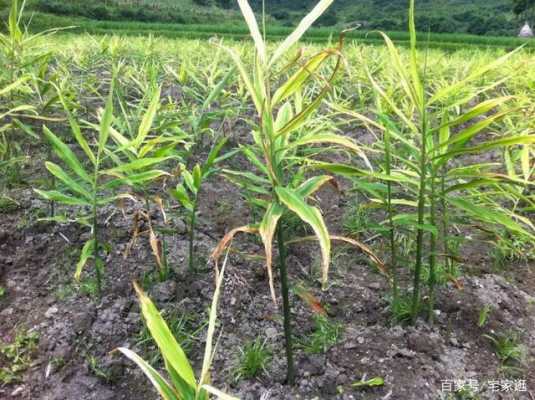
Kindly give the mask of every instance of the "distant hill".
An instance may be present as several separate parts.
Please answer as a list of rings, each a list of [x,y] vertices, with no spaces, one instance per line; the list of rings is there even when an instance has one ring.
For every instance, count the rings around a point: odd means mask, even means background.
[[[52,14],[79,16],[100,20],[124,20],[150,22],[166,22],[188,24],[198,23],[219,24],[240,20],[235,0],[33,0],[29,0],[29,8]],[[423,31],[457,33],[468,33],[480,35],[513,35],[518,31],[520,24],[511,11],[511,0],[416,0],[418,30]],[[342,26],[353,23],[358,23],[365,29],[380,29],[390,31],[406,31],[406,19],[408,0],[336,0],[333,6],[318,22],[318,26]],[[315,4],[316,0],[266,0],[266,10],[270,24],[283,25],[292,25],[310,8]],[[260,12],[262,5],[262,0],[250,0],[251,5]]]

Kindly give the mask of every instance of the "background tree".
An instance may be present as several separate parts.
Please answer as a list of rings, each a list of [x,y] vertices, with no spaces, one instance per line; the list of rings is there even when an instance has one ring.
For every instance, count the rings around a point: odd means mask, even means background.
[[[533,18],[535,10],[535,0],[513,0],[513,11],[516,16],[527,21],[533,21]]]

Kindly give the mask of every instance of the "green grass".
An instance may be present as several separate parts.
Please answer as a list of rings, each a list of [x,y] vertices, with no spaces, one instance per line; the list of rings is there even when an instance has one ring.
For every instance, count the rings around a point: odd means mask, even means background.
[[[302,344],[305,352],[312,354],[318,354],[327,352],[332,347],[338,343],[343,331],[343,326],[339,323],[330,321],[327,317],[320,315],[314,315],[314,330],[309,336],[305,338]]]
[[[236,380],[254,378],[266,370],[268,364],[272,358],[272,354],[266,345],[266,342],[259,339],[248,343],[242,348],[240,350],[240,354],[239,363],[235,375]]]
[[[31,332],[22,330],[17,332],[13,341],[9,342],[0,341],[0,386],[21,382],[23,373],[29,368],[34,358],[37,347],[39,336],[37,332]]]
[[[491,341],[496,355],[501,364],[501,371],[508,376],[520,376],[524,369],[524,362],[526,354],[526,350],[520,341],[519,335],[515,332],[508,332],[494,335],[484,335],[484,337]]]

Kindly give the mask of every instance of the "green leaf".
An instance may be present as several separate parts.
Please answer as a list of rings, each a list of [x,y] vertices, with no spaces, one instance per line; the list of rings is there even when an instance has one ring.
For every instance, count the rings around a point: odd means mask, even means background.
[[[261,113],[263,109],[263,105],[260,94],[253,84],[252,85],[251,79],[239,57],[237,53],[232,49],[225,47],[222,48],[228,53],[235,64],[236,65],[249,94],[253,102],[258,113]]]
[[[343,164],[325,163],[315,163],[308,168],[313,169],[319,169],[327,171],[337,175],[348,177],[368,177],[382,180],[384,181],[397,182],[414,183],[415,180],[401,173],[392,172],[390,175],[386,174],[372,172],[355,167]],[[407,174],[407,171],[401,171],[406,174]]]
[[[449,96],[454,94],[464,87],[470,84],[481,76],[489,71],[494,69],[498,67],[503,64],[516,53],[519,52],[522,47],[520,47],[515,50],[499,58],[492,62],[485,64],[474,71],[466,78],[435,92],[434,94],[428,102],[428,107],[436,102],[443,100]]]
[[[189,386],[195,392],[196,385],[196,381],[193,370],[182,348],[177,342],[169,328],[157,309],[151,301],[136,283],[135,288],[141,307],[141,311],[146,323],[147,327],[158,347],[163,357],[169,364]]]
[[[456,144],[458,146],[462,146],[471,139],[479,133],[488,127],[501,118],[508,114],[506,113],[499,113],[485,119],[481,121],[477,122],[469,127],[457,133],[447,141],[445,143],[441,143],[440,147],[449,146]],[[430,152],[436,151],[436,149],[431,149]]]
[[[446,153],[448,149],[448,145],[447,144],[450,138],[451,133],[450,129],[450,125],[448,122],[448,117],[447,112],[444,112],[443,119],[442,118],[443,124],[439,130],[439,147],[440,151],[439,152],[440,154],[444,154]]]
[[[300,128],[307,120],[310,115],[317,110],[323,99],[327,94],[330,90],[330,85],[327,85],[310,104],[305,107],[301,112],[296,115],[282,128],[276,132],[276,137],[281,137],[287,135],[296,130]]]
[[[30,137],[35,140],[39,140],[41,139],[38,134],[35,133],[31,126],[28,125],[23,123],[19,120],[15,118],[11,120],[14,125],[15,125]]]
[[[30,76],[23,76],[23,77],[8,85],[1,89],[0,90],[0,97],[2,97],[11,92],[17,89],[30,79]]]
[[[304,84],[312,77],[315,72],[322,64],[326,60],[333,54],[333,52],[324,50],[312,57],[274,93],[272,100],[272,105],[275,106],[279,103],[285,100],[301,89]]]
[[[209,385],[203,385],[203,388],[210,393],[216,396],[217,396],[218,399],[223,400],[240,400],[239,398],[231,396]]]
[[[136,174],[131,174],[122,178],[118,178],[110,181],[105,184],[105,188],[113,189],[119,186],[124,185],[135,186],[147,182],[151,182],[163,176],[170,176],[170,174],[165,171],[161,170],[151,170],[143,172]]]
[[[229,138],[225,137],[219,141],[211,150],[203,166],[203,169],[205,173],[212,167],[216,160],[219,156],[219,154],[227,142]]]
[[[535,236],[526,231],[521,225],[505,214],[501,212],[495,211],[490,208],[477,205],[470,201],[459,198],[447,197],[447,202],[467,212],[471,215],[483,221],[501,225],[510,230],[516,232],[526,235],[535,239]]]
[[[455,155],[460,154],[478,153],[484,150],[487,150],[520,144],[531,144],[535,143],[535,135],[517,135],[515,136],[510,136],[490,141],[485,142],[476,146],[457,150],[449,152],[443,156],[446,159],[448,159]]]
[[[58,165],[47,161],[45,164],[46,168],[56,177],[66,185],[70,190],[83,196],[89,201],[93,200],[92,199],[92,195],[82,185],[77,182],[70,176]]]
[[[302,137],[291,143],[288,147],[297,147],[305,145],[326,143],[335,144],[345,147],[354,151],[363,159],[369,169],[374,170],[366,155],[358,145],[352,140],[346,137],[339,135],[328,133],[317,134],[307,135]]]
[[[107,143],[110,132],[110,130],[113,120],[113,83],[112,83],[104,111],[100,121],[99,132],[99,141],[98,139],[99,147],[99,154],[102,153]]]
[[[240,148],[249,161],[262,172],[265,176],[270,177],[269,172],[266,166],[260,160],[254,152],[254,151],[250,149],[251,148],[245,146],[241,146]]]
[[[148,108],[144,115],[142,120],[138,129],[138,133],[136,137],[132,143],[132,146],[137,149],[143,144],[152,126],[155,117],[157,112],[160,105],[160,95],[162,89],[158,88],[153,95]]]
[[[275,131],[278,131],[282,129],[293,117],[293,111],[292,106],[289,102],[285,102],[280,108],[277,113],[277,116],[275,120],[275,124],[274,127]]]
[[[63,96],[62,92],[59,88],[57,89],[60,101],[67,114],[67,115],[71,129],[73,135],[84,152],[94,165],[96,164],[96,158],[90,148],[88,143],[82,133],[80,127],[78,123],[72,114],[68,106],[66,101]]]
[[[280,201],[296,214],[302,220],[311,226],[318,238],[322,254],[322,280],[324,288],[326,288],[330,263],[331,247],[330,237],[322,216],[318,209],[309,205],[295,192],[289,189],[281,187],[276,187],[275,190]]]
[[[193,176],[189,171],[185,170],[182,171],[182,176],[184,180],[184,182],[191,193],[195,195],[197,194],[197,188],[195,184],[195,180]]]
[[[393,217],[394,225],[401,226],[407,226],[412,228],[429,232],[436,236],[438,234],[438,230],[436,226],[429,224],[418,224],[418,218],[416,214],[398,214]]]
[[[92,179],[89,175],[85,170],[75,154],[71,151],[69,147],[65,144],[53,133],[44,125],[43,131],[46,137],[52,145],[56,153],[71,169],[74,172],[81,178],[87,182],[92,184]]]
[[[178,184],[175,190],[171,190],[170,193],[174,198],[178,201],[189,211],[193,211],[193,204],[183,184]]]
[[[384,379],[380,377],[376,377],[369,380],[363,381],[359,381],[352,384],[352,387],[358,388],[363,387],[373,387],[384,386]]]
[[[271,184],[268,180],[261,177],[255,174],[250,172],[246,172],[229,170],[226,169],[222,171],[225,175],[236,176],[245,178],[251,182],[253,184],[257,186],[261,186],[261,187]]]
[[[136,171],[157,164],[161,163],[171,157],[146,157],[148,158],[137,159],[133,161],[128,163],[122,164],[116,167],[102,171],[102,174],[109,175],[115,175],[119,173]]]
[[[399,78],[399,82],[406,94],[412,101],[414,105],[419,111],[422,110],[423,104],[421,89],[419,80],[413,77],[414,81],[411,81],[410,74],[406,72],[405,64],[401,58],[399,52],[390,38],[384,32],[379,32],[385,43],[390,55],[391,66],[396,72]],[[415,55],[411,50],[411,62],[409,70],[411,74],[415,75],[414,59]],[[411,35],[411,42],[414,40]]]
[[[446,121],[442,126],[446,126],[446,125],[451,127],[463,124],[473,119],[485,114],[489,112],[493,109],[499,106],[512,99],[512,96],[505,96],[487,100],[477,105],[467,112],[460,116],[450,121]]]
[[[410,44],[410,70],[412,81],[412,85],[414,93],[415,99],[418,101],[414,103],[421,108],[424,103],[424,91],[419,72],[418,68],[417,49],[416,47],[417,43],[417,38],[415,22],[415,1],[411,0],[409,7],[409,22]]]
[[[198,163],[193,169],[193,183],[195,188],[195,192],[193,193],[199,193],[197,192],[201,189],[202,179],[202,171],[201,167]]]
[[[267,59],[267,55],[266,48],[264,41],[259,29],[254,13],[249,4],[247,0],[238,0],[238,4],[240,8],[245,20],[247,24],[256,47],[257,53],[262,63],[266,63]]]
[[[300,39],[313,24],[330,6],[335,0],[321,0],[316,5],[300,22],[294,31],[278,46],[269,62],[270,66],[274,65],[279,58],[285,55],[292,46],[300,40]]]
[[[233,76],[235,72],[235,68],[232,68],[213,89],[209,94],[203,104],[202,108],[205,110],[209,108],[210,106],[217,98],[231,79]]]
[[[167,381],[153,368],[144,360],[135,353],[130,350],[122,347],[117,349],[119,351],[132,361],[135,362],[142,371],[147,377],[160,395],[164,400],[183,400],[183,398],[179,398],[175,393],[173,389]]]
[[[511,154],[509,149],[507,147],[504,151],[504,160],[508,175],[511,179],[518,179],[518,177],[516,173],[515,166],[511,158]]]
[[[94,256],[95,241],[92,239],[86,242],[83,247],[81,253],[79,260],[76,266],[76,269],[74,277],[76,281],[80,281],[81,275],[84,267],[89,259]]]
[[[44,191],[37,189],[33,190],[42,197],[50,201],[58,202],[66,205],[85,206],[90,206],[91,204],[90,202],[84,199],[66,195],[58,191]]]
[[[524,177],[525,181],[529,181],[531,175],[530,156],[530,146],[528,145],[524,145],[521,151],[520,156],[522,172]]]
[[[309,197],[327,183],[333,180],[333,177],[324,175],[322,176],[317,176],[309,179],[300,185],[296,190],[299,196],[305,199]]]

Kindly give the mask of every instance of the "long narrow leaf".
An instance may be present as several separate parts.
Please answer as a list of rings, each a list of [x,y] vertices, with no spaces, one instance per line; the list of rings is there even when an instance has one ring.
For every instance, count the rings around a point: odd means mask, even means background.
[[[280,201],[283,203],[301,219],[312,227],[319,241],[322,254],[322,279],[323,287],[326,288],[330,263],[331,247],[330,237],[322,216],[318,209],[309,205],[297,194],[293,191],[286,188],[278,187],[275,189]]]

